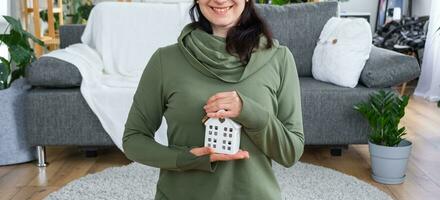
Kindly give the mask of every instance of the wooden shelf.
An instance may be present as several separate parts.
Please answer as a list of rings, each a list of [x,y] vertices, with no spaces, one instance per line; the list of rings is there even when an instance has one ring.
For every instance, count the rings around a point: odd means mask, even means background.
[[[45,36],[41,29],[41,22],[40,13],[39,0],[31,0],[29,5],[29,0],[20,0],[22,13],[20,14],[24,20],[25,24],[25,29],[29,31],[29,24],[28,17],[32,14],[34,29],[34,33],[35,37],[43,41],[50,51],[58,48],[60,42],[59,37],[55,29],[55,19],[54,14],[59,14],[59,21],[60,25],[64,25],[63,14],[63,7],[62,0],[59,0],[57,7],[54,7],[53,0],[47,0],[48,28],[48,34]],[[35,43],[34,45],[35,53],[37,57],[41,56],[44,52],[42,47]]]

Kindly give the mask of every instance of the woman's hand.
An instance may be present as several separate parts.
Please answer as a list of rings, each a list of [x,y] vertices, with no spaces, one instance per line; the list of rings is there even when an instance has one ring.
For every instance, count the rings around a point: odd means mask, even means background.
[[[207,113],[207,117],[214,118],[233,118],[239,116],[240,113],[242,108],[242,101],[236,91],[231,91],[229,92],[223,92],[217,93],[209,98],[207,101],[206,105],[203,107],[206,113]],[[223,112],[216,112],[220,110],[226,110]]]
[[[214,153],[214,149],[210,147],[198,147],[191,149],[190,152],[197,156],[204,156],[202,155],[210,154],[210,162],[221,161],[233,160],[244,159],[248,159],[249,157],[249,153],[246,151],[239,150],[236,154],[231,154],[233,155],[227,154],[222,154]]]
[[[212,96],[207,100],[206,104],[203,108],[207,114],[207,117],[214,118],[226,118],[224,117],[231,118],[236,117],[240,114],[242,107],[242,102],[239,96],[236,91],[230,91],[228,92],[223,92],[217,93]],[[250,154],[246,151],[240,150],[235,154],[229,155],[231,154],[222,154],[214,153],[214,149],[209,147],[200,147],[191,149],[191,153],[197,156],[202,156],[210,153],[210,162],[221,161],[233,160],[244,159],[248,159]],[[220,110],[224,110],[224,112],[217,112]]]

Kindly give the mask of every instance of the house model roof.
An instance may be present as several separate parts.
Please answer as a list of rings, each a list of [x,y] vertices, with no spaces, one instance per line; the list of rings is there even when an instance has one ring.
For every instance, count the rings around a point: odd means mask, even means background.
[[[223,124],[229,127],[233,127],[233,128],[237,129],[241,128],[241,125],[232,120],[228,118],[223,118],[226,120],[222,123],[219,118],[209,118],[204,122],[205,126],[209,124]]]

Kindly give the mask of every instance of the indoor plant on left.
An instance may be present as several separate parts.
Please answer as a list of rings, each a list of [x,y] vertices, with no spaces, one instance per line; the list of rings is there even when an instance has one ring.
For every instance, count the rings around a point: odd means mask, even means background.
[[[27,162],[35,159],[36,156],[34,148],[29,147],[26,141],[24,125],[24,96],[26,92],[30,87],[26,82],[24,78],[24,73],[27,66],[36,59],[34,52],[28,41],[31,40],[44,47],[44,43],[33,36],[33,35],[23,30],[20,21],[8,16],[2,16],[7,21],[8,25],[3,34],[0,34],[0,45],[6,45],[11,58],[0,57],[0,103],[1,107],[0,112],[0,165],[6,165]]]

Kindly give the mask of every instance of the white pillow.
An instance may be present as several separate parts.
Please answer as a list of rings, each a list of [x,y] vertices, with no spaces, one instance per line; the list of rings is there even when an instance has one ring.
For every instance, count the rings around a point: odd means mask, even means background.
[[[314,78],[321,81],[328,82],[341,86],[353,88],[357,85],[361,73],[370,53],[372,45],[372,37],[370,25],[364,18],[342,18],[332,17],[325,25],[322,31],[317,44],[315,48],[312,60],[312,73]]]

